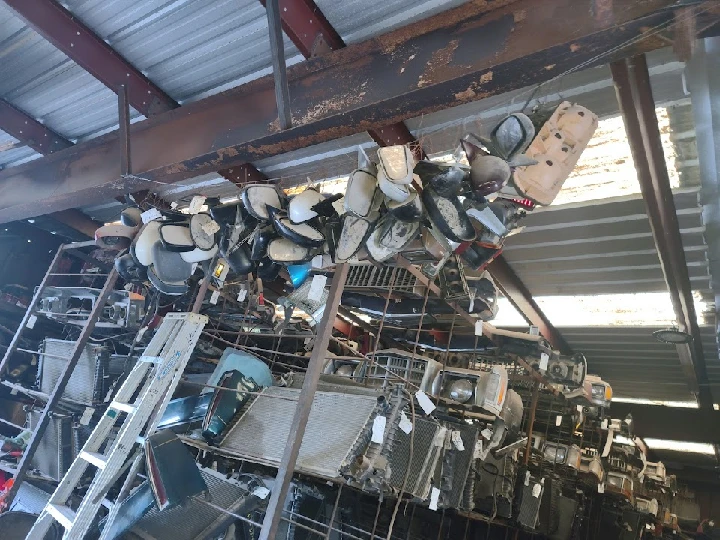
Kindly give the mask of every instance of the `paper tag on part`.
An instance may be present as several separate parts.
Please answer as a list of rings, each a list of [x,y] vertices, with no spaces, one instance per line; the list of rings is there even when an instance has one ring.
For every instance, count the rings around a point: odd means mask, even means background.
[[[308,300],[319,301],[321,300],[327,280],[327,276],[323,275],[315,275],[312,280],[310,288],[308,294]]]
[[[535,498],[539,498],[542,490],[542,486],[538,483],[533,486],[532,491],[532,496]]]
[[[178,206],[178,203],[174,201],[170,203],[170,205],[171,209],[175,210]]]
[[[581,405],[577,405],[577,411],[581,413],[583,412],[583,406]]]
[[[315,256],[312,260],[311,265],[314,268],[322,268],[323,266],[323,256],[324,255],[320,254]]]
[[[386,416],[376,416],[373,422],[371,440],[372,443],[382,444],[384,440],[384,433],[386,426]]]
[[[263,500],[267,498],[267,497],[270,493],[270,491],[267,487],[261,486],[255,489],[251,494]]]
[[[239,291],[237,298],[238,301],[241,302],[245,301],[248,292],[246,288],[245,290],[244,288]]]
[[[17,395],[18,393],[18,389],[16,388],[12,388],[10,392],[10,395]]]
[[[141,213],[141,219],[144,225],[162,217],[161,213],[158,209],[153,207],[146,211]]]
[[[91,419],[95,411],[95,409],[91,407],[86,407],[79,421],[81,425],[85,426],[89,425]]]
[[[412,422],[409,420],[404,411],[401,411],[401,418],[398,426],[405,434],[409,434],[412,430]]]
[[[475,324],[475,335],[478,336],[482,336],[483,334],[483,322],[482,320],[478,320]]]
[[[601,422],[601,429],[606,430],[608,426],[608,421],[607,419],[603,419]]]
[[[196,262],[197,263],[193,263],[191,267],[191,275],[194,275],[196,268],[197,270],[198,263]]]
[[[605,492],[605,488],[604,483],[599,483],[598,486],[598,493],[602,493],[601,494]]]
[[[546,371],[548,366],[549,359],[549,355],[546,353],[541,353],[539,368],[542,371]]]
[[[525,486],[529,486],[530,480],[530,476],[531,476],[529,471],[526,471],[525,475],[524,484]]]
[[[427,416],[435,410],[435,406],[427,395],[423,391],[419,390],[414,394],[419,404]]]
[[[216,221],[212,220],[208,222],[204,223],[201,227],[204,232],[208,235],[211,236],[213,235],[220,230],[220,226],[219,225]]]
[[[478,439],[476,442],[473,455],[473,459],[481,459],[482,454],[483,450],[483,444],[482,439]]]
[[[461,436],[460,431],[453,430],[451,433],[451,439],[453,444],[457,450],[461,451],[465,450],[463,441],[462,440]]]
[[[484,439],[489,440],[492,436],[492,431],[488,428],[486,428],[481,431],[481,435]]]
[[[205,202],[206,198],[205,196],[196,195],[192,199],[188,208],[189,214],[197,214],[201,211],[202,207]]]
[[[539,336],[539,327],[534,325],[529,327],[529,335],[534,336]]]
[[[33,314],[33,315],[30,316],[27,322],[26,327],[29,329],[33,329],[37,320],[37,316]]]
[[[139,330],[137,335],[136,338],[136,342],[138,342],[142,340],[142,338],[147,330],[148,330],[148,326],[144,326]]]
[[[429,507],[430,510],[436,510],[438,509],[438,505],[440,493],[439,489],[435,487],[434,486],[431,490],[430,500]]]
[[[441,426],[436,433],[433,440],[433,446],[444,448],[445,446],[445,441],[447,433],[447,428]]]
[[[556,426],[560,426],[562,422],[562,416],[557,414],[555,424]]]
[[[220,291],[214,290],[210,298],[210,303],[214,305],[218,303],[217,302],[220,296]]]

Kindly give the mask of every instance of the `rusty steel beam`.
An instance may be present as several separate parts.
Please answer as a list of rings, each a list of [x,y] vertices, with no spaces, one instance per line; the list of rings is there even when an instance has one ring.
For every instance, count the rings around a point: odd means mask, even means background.
[[[28,25],[114,92],[122,84],[127,85],[129,101],[133,107],[144,115],[149,116],[176,108],[178,104],[169,96],[134,67],[93,31],[57,2],[53,0],[4,0]]]
[[[327,52],[343,48],[345,44],[341,37],[329,22],[313,0],[279,0],[279,5],[282,22],[282,27],[286,34],[306,58],[323,55]],[[266,0],[260,0],[261,4],[266,5]]]
[[[713,407],[702,343],[679,225],[657,120],[647,64],[645,56],[641,55],[633,58],[612,63],[611,70],[618,100],[637,173],[642,195],[645,202],[652,233],[677,321],[681,329],[689,333],[693,339],[689,345],[677,345],[678,355],[691,392],[696,395],[700,406],[707,409]]]
[[[292,424],[266,511],[259,540],[270,540],[276,538],[290,484],[315,395],[333,328],[331,323],[336,317],[349,267],[348,263],[341,263],[336,267],[329,291],[329,295],[309,361],[302,389],[300,393]]]
[[[639,3],[632,0],[615,0],[616,16],[609,27],[587,16],[590,1],[549,0],[540,4],[532,0],[519,0],[501,8],[503,2],[468,4],[378,37],[289,68],[288,77],[296,122],[291,130],[278,130],[272,77],[265,77],[237,88],[131,126],[134,173],[148,180],[136,180],[133,189],[154,188],[157,182],[173,182],[317,144],[547,80],[571,68],[588,67],[608,62],[607,49],[624,42],[625,48],[614,52],[617,58],[663,47],[665,40],[639,39],[650,28],[673,21],[673,0],[655,0]],[[119,194],[118,175],[118,138],[116,132],[0,173],[0,222],[105,200]]]
[[[21,143],[30,147],[38,153],[45,155],[70,147],[74,144],[38,121],[28,114],[20,110],[4,100],[0,99],[0,129],[11,135]]]
[[[542,311],[533,298],[530,292],[504,258],[500,256],[490,263],[488,270],[503,294],[525,318],[530,324],[539,328],[540,334],[549,341],[554,349],[558,350],[563,354],[572,354],[573,350],[560,333],[552,324]]]
[[[345,47],[345,43],[331,24],[325,17],[313,0],[281,0],[280,5],[283,28],[288,36],[306,58],[322,55]],[[401,144],[411,144],[417,159],[425,159],[426,155],[403,121],[367,131],[368,133],[379,146],[387,146]],[[266,5],[266,0],[260,0],[261,4]]]
[[[23,144],[28,146],[40,154],[46,155],[73,146],[72,142],[41,123],[28,114],[18,109],[4,100],[0,99],[0,129],[11,135]],[[68,209],[49,214],[53,219],[82,233],[92,238],[96,229],[101,225],[80,211],[72,209]]]

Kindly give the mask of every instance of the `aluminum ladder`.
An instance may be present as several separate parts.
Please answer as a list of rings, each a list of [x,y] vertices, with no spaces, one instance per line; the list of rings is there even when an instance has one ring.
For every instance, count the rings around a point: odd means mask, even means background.
[[[13,485],[3,497],[3,505],[9,507],[26,475],[34,455],[42,439],[50,420],[51,414],[56,408],[60,401],[71,376],[103,310],[107,299],[112,292],[118,277],[117,273],[112,267],[94,259],[78,249],[95,245],[94,241],[61,245],[51,263],[46,274],[37,288],[25,314],[0,364],[0,384],[10,388],[13,394],[22,393],[45,403],[43,410],[16,468],[1,464],[0,469],[14,477]],[[20,347],[24,332],[35,325],[38,315],[44,315],[38,304],[43,292],[55,276],[78,276],[82,274],[70,274],[57,272],[64,255],[71,255],[92,263],[100,268],[109,270],[109,274],[87,274],[88,277],[105,277],[106,281],[82,328],[80,335],[69,357],[64,358],[67,363],[51,394],[35,391],[3,379],[8,370],[9,362],[15,352],[24,352],[38,355],[43,353]],[[0,422],[22,430],[22,427],[0,418]]]
[[[142,431],[149,422],[145,435],[149,435],[161,417],[180,379],[208,318],[204,316],[191,313],[169,313],[164,319],[142,356],[133,368],[86,443],[51,497],[26,538],[42,540],[55,520],[65,528],[64,540],[82,540],[96,517],[105,495],[122,474],[135,444],[143,442]],[[91,465],[97,468],[96,475],[75,512],[66,504],[86,470]],[[118,434],[112,443],[107,441],[121,413],[126,415]],[[139,389],[138,397],[134,403],[129,402]]]

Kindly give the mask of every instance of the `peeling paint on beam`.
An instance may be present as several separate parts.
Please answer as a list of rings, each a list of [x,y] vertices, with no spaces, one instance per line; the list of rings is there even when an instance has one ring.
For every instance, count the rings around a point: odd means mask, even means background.
[[[465,6],[390,33],[295,66],[288,70],[295,127],[282,132],[278,130],[272,76],[132,125],[134,173],[149,180],[128,186],[119,177],[117,133],[113,133],[37,161],[0,173],[0,222],[104,200],[130,188],[137,189],[158,187],[156,183],[169,183],[320,143],[547,80],[568,69],[607,63],[611,58],[596,58],[614,44],[625,43],[655,26],[673,20],[672,1],[660,0],[638,3],[631,0],[618,1],[614,26],[606,27],[586,15],[589,1],[553,0],[539,4],[531,0],[524,0],[486,13],[488,4]],[[617,56],[633,55],[664,46],[665,42],[654,37],[632,43]],[[27,192],[37,193],[35,200],[28,200]],[[551,58],[554,69],[543,69]],[[21,194],[13,186],[26,185]]]

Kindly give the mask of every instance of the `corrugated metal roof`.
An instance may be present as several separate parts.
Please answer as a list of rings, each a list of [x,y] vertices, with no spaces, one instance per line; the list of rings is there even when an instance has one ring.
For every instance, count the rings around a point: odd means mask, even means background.
[[[525,230],[507,239],[503,254],[534,296],[661,291],[667,290],[643,200],[638,194],[627,197],[538,209],[528,215],[523,222]],[[696,189],[677,190],[674,197],[692,286],[696,290],[709,290],[709,278],[704,231]]]
[[[694,401],[682,370],[675,346],[659,343],[651,333],[662,328],[658,327],[560,327],[559,331],[575,351],[584,353],[587,359],[589,372],[600,376],[611,384],[616,397],[648,399],[659,401]],[[715,331],[713,326],[702,326],[701,330],[708,368],[708,372],[716,381],[720,376],[720,363],[715,342]]]

